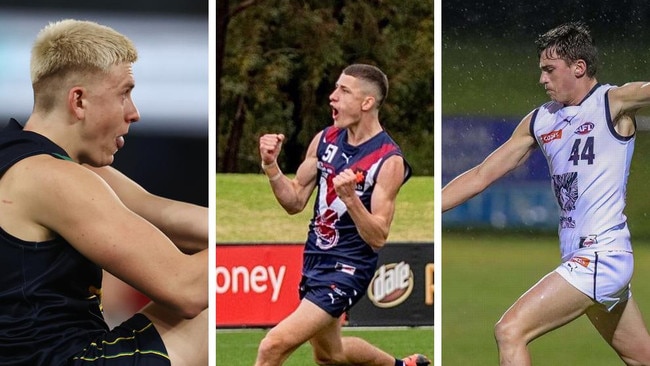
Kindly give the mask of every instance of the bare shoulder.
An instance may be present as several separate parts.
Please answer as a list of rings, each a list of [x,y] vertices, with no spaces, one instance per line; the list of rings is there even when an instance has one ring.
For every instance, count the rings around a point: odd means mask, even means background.
[[[645,82],[640,81],[636,82],[630,82],[618,87],[611,88],[608,92],[608,96],[611,113],[614,117],[626,113],[650,106],[650,82]]]
[[[59,159],[51,156],[43,154],[27,158],[20,161],[10,170],[16,180],[20,181],[22,186],[36,195],[51,194],[59,192],[60,197],[66,197],[66,191],[78,195],[86,191],[91,191],[102,185],[103,181],[99,176],[81,165],[71,161]]]
[[[377,179],[377,184],[380,185],[393,187],[398,189],[403,183],[406,176],[406,170],[407,168],[404,159],[401,155],[393,155],[388,157],[381,167],[378,174]]]
[[[70,228],[71,218],[76,217],[80,220],[89,213],[82,202],[86,200],[101,202],[97,197],[111,197],[110,190],[104,185],[99,177],[76,163],[59,159],[44,154],[28,157],[16,163],[6,171],[0,180],[0,193],[3,198],[3,208],[0,217],[0,225],[19,238],[30,241],[41,241],[50,239],[63,228]]]
[[[535,136],[533,134],[531,130],[531,125],[533,122],[533,117],[535,114],[535,109],[526,115],[519,123],[515,129],[511,137],[507,142],[520,147],[524,149],[532,149],[536,144]]]
[[[91,214],[90,209],[102,206],[107,207],[119,201],[114,193],[106,183],[97,174],[74,162],[58,159],[48,155],[37,155],[23,160],[18,163],[7,172],[12,182],[14,194],[24,198],[25,210],[29,211],[34,220],[56,232],[74,220],[81,220]]]

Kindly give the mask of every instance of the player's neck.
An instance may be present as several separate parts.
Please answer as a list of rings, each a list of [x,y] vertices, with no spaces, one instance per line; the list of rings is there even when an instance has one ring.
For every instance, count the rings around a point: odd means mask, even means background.
[[[362,144],[370,139],[382,131],[384,131],[377,119],[373,119],[373,120],[356,124],[352,126],[348,127],[348,132],[347,143],[353,146],[357,146]]]
[[[580,86],[574,97],[571,101],[564,103],[565,105],[572,106],[578,105],[591,93],[593,89],[598,83],[595,78],[590,78],[580,85]]]

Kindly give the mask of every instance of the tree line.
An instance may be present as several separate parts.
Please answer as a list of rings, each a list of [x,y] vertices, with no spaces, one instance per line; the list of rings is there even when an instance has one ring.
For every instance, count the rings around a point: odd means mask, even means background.
[[[433,107],[433,37],[433,1],[375,0],[338,0],[330,1],[308,0],[219,0],[217,4],[217,61],[217,172],[231,172],[246,173],[259,172],[259,154],[257,150],[257,139],[263,133],[278,132],[287,136],[279,162],[286,172],[295,172],[311,139],[319,131],[332,123],[328,98],[341,71],[350,63],[366,63],[376,65],[389,76],[390,87],[387,100],[380,113],[381,124],[401,146],[416,175],[433,175]]]

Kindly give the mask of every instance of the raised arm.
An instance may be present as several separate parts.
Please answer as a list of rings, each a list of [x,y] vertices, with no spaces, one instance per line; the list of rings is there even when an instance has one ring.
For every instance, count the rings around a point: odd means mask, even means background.
[[[624,136],[630,136],[635,130],[634,116],[639,109],[650,106],[650,82],[631,82],[619,87],[611,89],[608,93],[610,112],[612,120],[618,133]]]
[[[382,248],[386,242],[394,214],[396,197],[404,181],[405,173],[404,159],[396,155],[388,158],[383,164],[378,174],[376,183],[371,198],[371,211],[368,211],[359,198],[355,191],[356,183],[356,174],[350,169],[345,170],[332,179],[337,195],[344,203],[359,233],[365,242],[376,251]]]
[[[531,123],[532,113],[524,118],[519,124],[509,139],[486,158],[482,163],[458,176],[446,185],[442,190],[442,212],[447,211],[463,203],[481,192],[494,182],[514,169],[524,163],[536,145],[536,141],[529,131],[530,121]]]
[[[98,168],[86,166],[104,179],[127,207],[153,224],[172,240],[177,247],[185,253],[195,253],[208,247],[208,212],[206,207],[169,199],[151,194],[138,184],[117,170],[109,166]]]
[[[187,318],[195,317],[208,306],[208,256],[207,249],[193,255],[185,255],[156,227],[124,205],[108,184],[97,175],[77,164],[42,155],[25,159],[13,168],[25,186],[21,189],[22,199],[26,204],[26,214],[31,222],[39,223],[43,228],[64,238],[85,257],[143,293],[156,302]]]
[[[322,133],[318,133],[312,140],[308,148],[306,156],[304,160],[299,167],[294,178],[290,179],[283,174],[277,163],[277,158],[284,140],[284,135],[280,134],[268,134],[260,137],[259,146],[262,163],[262,167],[265,173],[269,178],[270,185],[277,200],[287,213],[294,214],[301,212],[305,207],[315,187],[317,171],[317,157],[316,153],[319,139]]]

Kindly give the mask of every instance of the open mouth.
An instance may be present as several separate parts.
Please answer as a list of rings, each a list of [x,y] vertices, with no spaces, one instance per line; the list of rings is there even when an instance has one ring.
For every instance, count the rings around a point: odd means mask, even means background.
[[[332,117],[335,121],[336,120],[339,114],[338,108],[337,110],[336,108],[332,106],[331,109],[332,107]]]

